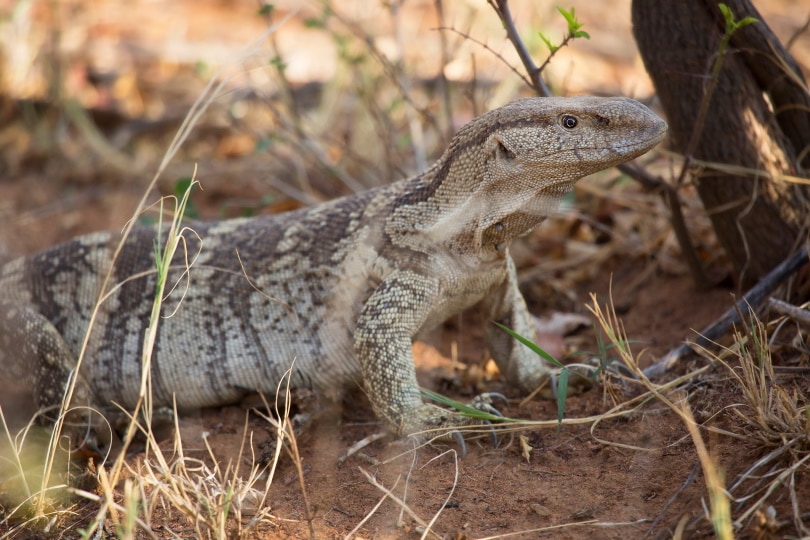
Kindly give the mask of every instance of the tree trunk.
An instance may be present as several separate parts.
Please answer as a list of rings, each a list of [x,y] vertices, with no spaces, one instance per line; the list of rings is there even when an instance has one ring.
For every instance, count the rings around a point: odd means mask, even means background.
[[[719,240],[731,259],[739,285],[748,286],[788,256],[807,235],[810,212],[810,187],[780,179],[781,175],[804,176],[810,167],[810,101],[802,75],[796,63],[772,33],[749,0],[725,0],[738,20],[751,15],[761,21],[736,31],[727,51],[692,158],[711,164],[691,169],[699,192]],[[725,28],[724,20],[715,0],[634,0],[632,10],[634,33],[644,64],[652,79],[669,122],[672,141],[676,151],[686,152]],[[740,171],[739,167],[766,173],[762,175]]]

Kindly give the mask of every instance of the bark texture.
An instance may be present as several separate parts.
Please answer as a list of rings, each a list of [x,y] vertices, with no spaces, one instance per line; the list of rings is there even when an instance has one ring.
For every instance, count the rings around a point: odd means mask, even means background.
[[[693,156],[697,160],[763,171],[772,178],[741,172],[734,174],[710,167],[693,169],[699,194],[710,217],[721,244],[729,255],[741,286],[750,285],[789,255],[807,235],[810,212],[810,186],[772,179],[784,175],[806,177],[810,164],[810,97],[799,66],[780,43],[749,0],[725,0],[738,20],[751,15],[761,21],[736,31],[726,55]],[[669,122],[672,142],[677,152],[687,150],[725,28],[724,20],[715,0],[682,0],[671,2],[652,0],[634,0],[632,8],[634,34],[646,68],[652,79]]]

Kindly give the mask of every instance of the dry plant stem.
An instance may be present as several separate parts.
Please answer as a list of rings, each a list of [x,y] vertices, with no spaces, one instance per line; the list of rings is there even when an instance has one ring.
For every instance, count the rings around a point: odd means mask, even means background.
[[[405,478],[405,484],[404,484],[401,496],[403,500],[408,500],[408,491],[410,484],[410,479],[412,478],[413,472],[417,462],[417,453],[415,448],[411,454],[411,458],[408,472]],[[397,527],[402,528],[404,527],[404,509],[401,508],[396,522]]]
[[[146,426],[146,432],[151,433],[151,420],[153,411],[151,399],[152,394],[151,377],[151,360],[157,334],[157,329],[161,319],[160,314],[163,303],[164,294],[166,283],[165,264],[169,264],[174,257],[176,250],[185,244],[181,227],[182,213],[187,202],[191,189],[196,182],[193,178],[197,175],[195,166],[195,173],[192,177],[192,181],[182,200],[178,203],[175,209],[176,213],[170,224],[167,233],[168,240],[163,248],[160,265],[165,267],[158,270],[158,276],[156,290],[149,324],[144,337],[140,388],[138,398],[123,440],[122,450],[113,468],[113,478],[117,479],[123,465],[123,458],[137,431],[142,429],[136,420],[141,410],[144,409],[144,419]],[[185,262],[188,266],[187,252]]]
[[[788,182],[801,185],[810,185],[810,179],[792,175],[768,171],[737,165],[697,159],[693,157],[692,164],[701,168],[711,169],[715,171],[731,175],[742,176],[749,176],[753,178],[781,182]],[[713,211],[723,211],[738,205],[739,203],[735,201],[731,201],[714,208]],[[662,153],[671,157],[682,159],[682,155],[662,149]]]
[[[690,237],[683,214],[681,201],[676,187],[665,182],[661,182],[663,190],[662,195],[670,210],[671,223],[683,255],[692,275],[696,288],[703,290],[709,289],[712,285],[699,259],[696,251]]]
[[[807,328],[810,328],[810,311],[798,307],[778,299],[774,298],[768,298],[768,307],[775,312],[788,317]]]
[[[785,468],[769,486],[761,498],[751,505],[748,510],[739,517],[733,524],[737,527],[742,527],[745,521],[755,512],[762,507],[765,502],[773,493],[776,489],[788,480],[788,478],[794,475],[796,471],[800,470],[805,463],[810,459],[810,452],[800,460],[794,463],[789,467]]]
[[[88,491],[71,488],[71,492],[87,500],[97,502],[101,502],[104,497],[103,495],[99,495]],[[135,522],[141,527],[141,532],[147,537],[157,540],[157,535],[153,532],[152,528],[148,523],[144,522],[139,518],[135,518]],[[115,502],[109,503],[110,507],[121,513],[127,513],[127,509]]]
[[[277,54],[276,60],[273,64],[287,100],[293,121],[291,122],[273,106],[269,107],[274,118],[284,129],[280,133],[292,133],[296,135],[294,139],[288,136],[288,140],[299,148],[303,154],[309,154],[324,173],[336,177],[353,192],[358,192],[364,189],[359,182],[340,168],[334,167],[318,141],[312,139],[306,132],[303,126],[303,121],[299,104],[292,84],[287,76],[276,34],[272,33],[270,37],[273,48]],[[273,186],[297,200],[306,204],[313,204],[320,201],[309,185],[301,185],[301,192],[306,195],[295,194],[283,183],[279,183]]]
[[[530,78],[532,87],[539,96],[548,97],[552,95],[548,87],[542,78],[542,70],[535,65],[533,60],[521,38],[517,30],[508,4],[508,0],[488,0],[488,2],[496,12],[503,24],[507,34],[507,37],[512,44],[519,56]]]
[[[797,29],[793,35],[786,41],[785,46],[785,50],[790,50],[794,43],[799,37],[810,29],[810,14],[807,19],[801,28]]]
[[[701,100],[688,142],[683,152],[684,160],[680,173],[674,185],[667,188],[672,193],[667,200],[673,215],[673,225],[677,215],[682,221],[680,203],[677,197],[677,191],[683,184],[687,174],[693,166],[694,155],[703,132],[712,96],[716,87],[732,32],[727,32],[722,39],[713,64],[706,89]],[[676,227],[675,231],[696,285],[700,289],[708,288],[710,284],[687,233]]]
[[[220,78],[224,71],[220,70],[215,74],[192,106],[165,154],[156,172],[133,213],[133,218],[129,220],[123,230],[121,238],[113,254],[110,269],[104,277],[99,293],[99,300],[95,305],[90,317],[87,331],[79,352],[74,373],[79,373],[81,365],[86,353],[94,324],[105,298],[109,291],[115,264],[136,221],[135,217],[141,214],[147,206],[147,202],[158,180],[190,133],[193,127],[219,92],[227,84],[228,78]],[[76,379],[74,375],[68,383],[60,412],[54,426],[49,448],[43,469],[43,487],[48,485],[54,464],[56,449],[63,427],[65,417],[70,408],[70,403],[75,389]],[[117,485],[123,466],[127,446],[123,446],[114,465],[110,481],[111,486]],[[260,37],[240,52],[239,58],[243,58],[269,35],[277,29],[279,25],[274,25],[263,33]],[[101,521],[103,511],[114,503],[111,496],[113,492],[106,492],[97,519],[90,527],[97,527]],[[38,516],[43,513],[46,494],[44,490],[35,498],[34,511]],[[127,433],[133,433],[134,415],[133,420]]]
[[[438,72],[437,76],[439,92],[441,94],[443,103],[442,111],[444,115],[444,129],[442,133],[441,147],[446,147],[454,132],[453,126],[451,100],[449,84],[445,74],[444,69],[450,62],[450,55],[448,51],[448,45],[446,36],[443,32],[439,32],[441,55],[441,66]],[[445,22],[443,4],[443,0],[434,0],[434,6],[437,14],[440,27],[445,27]]]
[[[281,87],[285,97],[290,106],[290,115],[294,118],[294,122],[299,129],[301,124],[301,110],[292,84],[287,76],[286,71],[278,41],[277,36],[274,32],[269,37],[272,48],[276,56],[271,63],[275,69],[276,75],[281,83]],[[268,22],[272,24],[272,12],[267,16]]]
[[[365,44],[367,49],[383,68],[390,79],[395,85],[404,101],[414,109],[419,115],[424,125],[441,132],[435,117],[432,112],[425,108],[418,107],[414,101],[410,92],[401,85],[401,78],[399,74],[400,70],[394,65],[390,61],[386,55],[379,50],[374,41],[361,27],[350,20],[344,17],[336,10],[332,7],[329,14],[342,24],[353,34]]]
[[[796,475],[791,473],[789,485],[791,505],[794,514],[793,519],[794,525],[799,532],[805,537],[810,536],[810,529],[804,525],[804,519],[800,511],[798,497],[796,493]]]
[[[59,103],[61,108],[81,135],[89,148],[110,165],[122,172],[130,174],[141,170],[137,161],[132,159],[109,142],[108,138],[103,135],[91,118],[86,109],[77,102],[66,98]]]
[[[374,442],[388,436],[389,434],[383,431],[363,438],[353,444],[345,451],[341,455],[338,459],[338,465],[342,465],[347,459]]]
[[[654,529],[664,516],[671,505],[692,483],[695,479],[700,468],[700,464],[698,461],[695,465],[685,481],[683,483],[670,497],[663,506],[645,534],[645,538],[651,535]]]
[[[663,385],[656,386],[645,393],[630,400],[619,404],[604,414],[590,419],[592,423],[590,433],[593,439],[601,444],[634,451],[653,452],[658,452],[681,444],[685,437],[660,447],[641,447],[603,439],[596,435],[596,428],[602,421],[623,416],[627,416],[633,413],[637,413],[641,406],[658,397],[660,393],[670,389],[676,388],[707,371],[710,366],[705,366],[696,370]],[[632,371],[639,371],[636,366]],[[636,404],[631,408],[627,407]]]
[[[334,167],[326,152],[317,141],[313,140],[304,130],[299,122],[290,122],[273,106],[269,105],[269,109],[274,118],[282,128],[280,132],[284,134],[294,133],[295,137],[287,136],[287,140],[296,146],[302,156],[310,155],[314,162],[324,173],[336,177],[353,192],[364,191],[362,184],[338,167]],[[283,183],[274,183],[275,187],[289,196],[307,204],[313,204],[321,201],[321,197],[314,193],[310,186],[306,185],[301,186],[301,192],[305,196],[296,195],[294,191],[285,187]]]
[[[479,538],[478,540],[500,540],[514,537],[527,538],[529,534],[547,533],[553,531],[583,527],[598,529],[605,528],[637,526],[649,520],[643,519],[639,519],[634,521],[620,522],[601,522],[595,519],[573,522],[533,529],[519,531],[498,535]],[[592,534],[591,536],[600,537]]]
[[[388,494],[384,493],[380,499],[364,517],[356,525],[344,538],[344,540],[348,540],[356,534],[360,529],[373,515],[377,511],[384,501],[388,498]],[[392,487],[392,490],[395,489],[400,479],[398,476]]]
[[[695,446],[703,471],[710,502],[710,516],[716,537],[722,540],[733,540],[734,536],[731,519],[730,501],[726,491],[722,472],[713,458],[709,454],[687,402],[683,402],[680,407],[681,413],[680,415],[686,425]]]
[[[423,520],[401,499],[395,495],[392,491],[381,484],[369,473],[361,467],[358,467],[359,470],[373,486],[380,490],[396,503],[418,524],[429,530],[427,523]],[[441,536],[434,532],[433,535],[437,538],[441,538]]]
[[[15,444],[15,440],[12,436],[2,408],[0,408],[0,422],[2,425],[2,430],[5,435],[8,442],[9,448],[14,450],[10,452],[18,475],[20,476],[25,493],[26,499],[31,497],[32,493],[24,472],[25,469],[21,460],[21,445]],[[4,520],[0,520],[0,526],[6,521]],[[26,433],[31,424],[30,422],[27,428],[26,426]],[[14,515],[14,511],[7,515]]]
[[[712,286],[704,270],[690,237],[683,214],[681,201],[676,188],[664,181],[649,174],[643,168],[626,162],[617,167],[620,171],[632,178],[650,190],[660,189],[662,197],[669,208],[672,227],[691,273],[696,286],[700,289],[706,289]]]
[[[717,537],[726,540],[734,539],[731,524],[731,514],[729,497],[726,493],[722,473],[715,462],[709,454],[685,397],[676,403],[663,393],[664,387],[653,384],[639,368],[636,360],[627,347],[626,334],[611,302],[605,314],[592,294],[593,306],[587,306],[593,312],[606,336],[615,346],[623,361],[639,379],[643,386],[681,419],[687,428],[695,446],[703,471],[710,502],[712,523]]]
[[[305,517],[309,526],[311,538],[315,539],[314,518],[306,489],[301,457],[297,445],[294,428],[289,416],[292,404],[292,397],[290,383],[295,364],[294,361],[279,383],[276,393],[275,406],[271,407],[264,395],[260,393],[260,397],[267,411],[275,410],[277,420],[269,416],[257,411],[258,415],[263,418],[276,428],[277,436],[275,454],[268,474],[267,487],[271,486],[285,438],[289,440],[289,454],[295,466],[303,500]],[[283,414],[278,408],[279,398],[283,388],[284,406]],[[265,501],[264,496],[261,501],[262,506]]]
[[[444,26],[436,27],[436,30],[443,31],[450,31],[455,33],[467,40],[471,41],[485,50],[501,61],[505,65],[528,86],[532,87],[531,81],[527,78],[510,63],[499,53],[483,42],[473,37],[467,33],[457,30],[456,28]],[[474,77],[470,83],[474,85],[477,79]],[[474,114],[478,116],[481,112],[475,109]],[[470,92],[474,95],[474,91]]]
[[[437,520],[442,511],[444,510],[451,499],[458,485],[459,469],[458,463],[459,459],[457,452],[451,449],[446,451],[429,461],[432,461],[438,459],[449,453],[453,453],[454,463],[454,479],[453,484],[444,502],[434,515],[422,535],[420,540],[424,540],[431,531],[431,529]]]
[[[804,246],[791,256],[776,267],[757,284],[752,288],[737,302],[715,321],[701,331],[692,342],[688,342],[667,353],[655,363],[643,370],[645,376],[652,379],[659,377],[676,365],[683,359],[694,353],[693,346],[702,347],[707,347],[725,333],[732,325],[740,322],[739,310],[746,311],[749,306],[757,310],[763,302],[785,279],[793,274],[808,262],[808,247]]]
[[[285,419],[284,424],[286,431],[286,435],[288,439],[292,459],[295,466],[303,501],[303,508],[306,520],[309,526],[310,538],[314,540],[317,538],[314,527],[314,516],[311,510],[311,507],[307,493],[301,457],[298,448],[292,423]]]
[[[685,158],[681,171],[675,185],[676,190],[682,185],[688,172],[692,166],[692,161],[704,128],[712,96],[718,82],[720,73],[727,50],[733,31],[731,32],[726,32],[721,41],[712,66],[708,81],[708,85],[701,100],[698,112],[695,119],[689,139],[683,153]]]

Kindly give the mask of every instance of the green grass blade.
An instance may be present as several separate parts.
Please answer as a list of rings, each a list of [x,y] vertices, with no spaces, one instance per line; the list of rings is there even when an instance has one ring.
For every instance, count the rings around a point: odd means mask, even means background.
[[[497,322],[493,321],[494,324],[506,332],[512,337],[527,347],[539,356],[543,358],[552,364],[560,368],[564,368],[565,366],[548,353],[528,339],[520,335],[511,329]]]
[[[460,402],[443,395],[424,388],[420,388],[421,394],[426,398],[447,407],[454,409],[463,415],[468,417],[496,422],[521,422],[521,420],[507,417],[502,417],[479,410],[474,407]]]

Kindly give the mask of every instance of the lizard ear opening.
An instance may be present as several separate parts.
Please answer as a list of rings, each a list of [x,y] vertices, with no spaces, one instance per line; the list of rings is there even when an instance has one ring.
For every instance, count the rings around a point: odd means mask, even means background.
[[[495,157],[497,161],[511,161],[515,159],[516,155],[514,151],[510,149],[501,137],[497,135],[492,135],[489,142],[491,148],[493,148],[494,157]]]

